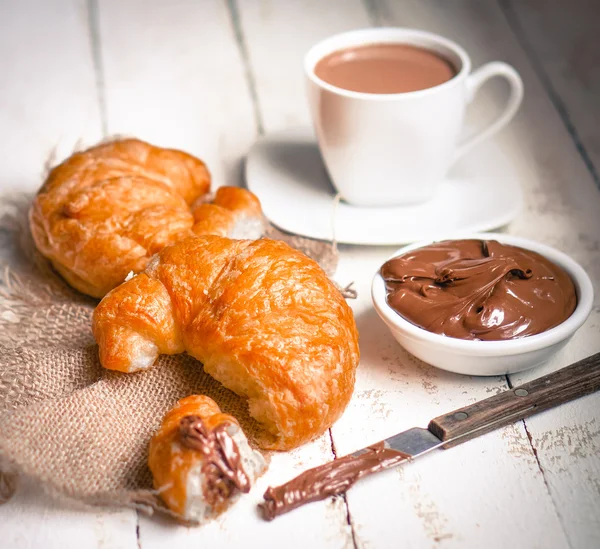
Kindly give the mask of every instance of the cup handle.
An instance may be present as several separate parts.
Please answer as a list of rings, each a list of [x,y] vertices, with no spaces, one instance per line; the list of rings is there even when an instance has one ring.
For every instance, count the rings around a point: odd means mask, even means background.
[[[459,145],[454,155],[453,161],[457,160],[473,147],[480,142],[496,133],[507,124],[513,117],[518,109],[523,97],[523,83],[521,78],[517,71],[511,66],[503,62],[491,62],[482,66],[468,76],[466,81],[467,93],[467,104],[472,101],[480,87],[489,79],[498,76],[505,77],[511,88],[510,95],[506,106],[502,113],[491,123],[465,142]]]

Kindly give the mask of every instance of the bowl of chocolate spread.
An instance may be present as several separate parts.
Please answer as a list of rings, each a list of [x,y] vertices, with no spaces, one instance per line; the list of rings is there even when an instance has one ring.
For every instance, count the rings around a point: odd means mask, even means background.
[[[402,248],[383,264],[373,279],[372,295],[375,308],[398,342],[415,356],[433,365],[450,371],[471,375],[498,375],[520,371],[542,363],[564,346],[589,315],[593,301],[593,289],[590,279],[581,266],[567,255],[551,247],[507,234],[475,234],[467,238],[419,243]]]

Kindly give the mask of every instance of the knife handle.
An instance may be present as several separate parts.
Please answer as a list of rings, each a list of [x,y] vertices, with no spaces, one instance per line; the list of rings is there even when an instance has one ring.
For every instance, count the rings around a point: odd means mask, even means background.
[[[449,441],[445,448],[454,446],[485,433],[569,401],[594,392],[600,389],[600,353],[591,356],[555,372],[473,404],[438,417],[430,421],[428,430],[443,441]]]

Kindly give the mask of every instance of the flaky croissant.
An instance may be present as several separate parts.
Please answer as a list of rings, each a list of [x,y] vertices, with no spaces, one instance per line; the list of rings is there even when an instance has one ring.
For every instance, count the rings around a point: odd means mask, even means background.
[[[125,139],[102,144],[74,154],[51,171],[35,199],[30,212],[30,226],[36,246],[71,286],[94,297],[101,297],[122,282],[130,271],[139,272],[144,269],[151,256],[166,246],[193,234],[242,234],[247,238],[258,238],[262,232],[262,215],[259,201],[250,191],[234,188],[222,188],[218,190],[213,204],[199,205],[196,210],[199,223],[196,228],[192,208],[198,200],[206,196],[210,188],[210,174],[202,161],[184,152],[156,147],[137,139]]]
[[[200,523],[221,513],[243,493],[248,493],[255,480],[266,470],[266,464],[261,454],[249,447],[247,439],[234,417],[221,413],[217,404],[207,396],[192,395],[181,400],[165,416],[161,426],[150,441],[148,464],[153,476],[154,486],[169,509],[183,520]]]
[[[248,398],[249,412],[268,432],[257,442],[266,448],[283,450],[295,447],[323,433],[341,414],[351,397],[359,355],[357,330],[352,312],[339,292],[316,262],[282,242],[266,239],[252,241],[207,236],[183,240],[159,253],[144,271],[113,290],[100,303],[94,312],[93,331],[98,344],[101,363],[106,368],[127,372],[142,370],[151,366],[159,355],[186,352],[203,363],[205,371],[236,393]]]

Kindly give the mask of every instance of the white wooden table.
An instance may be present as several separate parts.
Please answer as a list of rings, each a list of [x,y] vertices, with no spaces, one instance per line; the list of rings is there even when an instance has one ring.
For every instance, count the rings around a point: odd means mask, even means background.
[[[217,184],[240,184],[242,160],[258,134],[309,123],[301,66],[302,55],[316,40],[343,30],[374,25],[412,26],[444,34],[467,47],[476,65],[497,58],[518,68],[525,83],[525,101],[515,120],[495,141],[513,160],[525,194],[525,208],[508,228],[511,233],[533,238],[567,251],[587,269],[596,286],[596,305],[589,320],[564,351],[550,363],[535,370],[506,378],[473,378],[443,373],[410,357],[395,343],[370,305],[369,288],[372,274],[393,249],[342,246],[337,279],[342,285],[354,280],[360,298],[352,303],[361,336],[362,357],[353,398],[344,416],[319,440],[290,453],[278,455],[251,494],[220,519],[203,528],[187,528],[130,511],[76,511],[48,499],[36,487],[24,483],[14,498],[0,508],[0,548],[81,548],[227,547],[380,548],[392,547],[600,548],[600,392],[444,452],[439,452],[361,482],[343,498],[312,504],[269,523],[260,522],[254,509],[267,485],[281,483],[300,471],[415,425],[423,425],[432,417],[556,369],[600,350],[600,50],[594,1],[569,3],[558,0],[303,0],[0,0],[0,128],[1,136],[0,191],[37,189],[48,157],[60,160],[81,143],[88,144],[111,134],[132,134],[164,146],[182,147],[206,160]],[[504,87],[490,85],[471,117],[482,121],[504,97]]]

